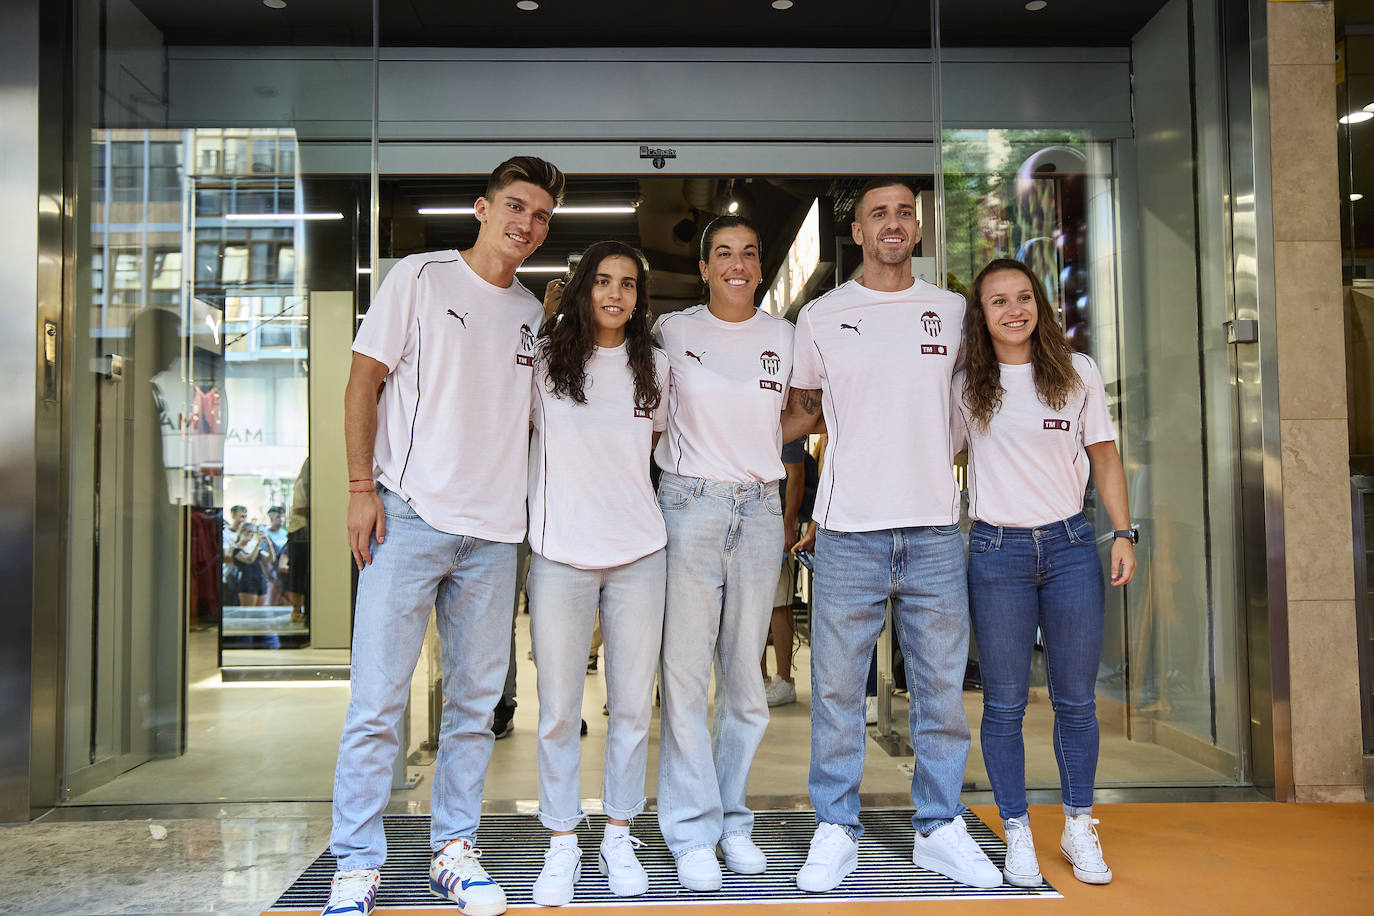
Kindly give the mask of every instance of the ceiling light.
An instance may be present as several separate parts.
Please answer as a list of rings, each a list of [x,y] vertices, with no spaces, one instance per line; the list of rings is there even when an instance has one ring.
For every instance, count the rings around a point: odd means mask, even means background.
[[[368,274],[372,273],[372,268],[369,266],[359,266],[356,270],[357,274]]]
[[[263,0],[263,5],[271,9],[278,10],[286,8],[287,4],[286,0]]]
[[[1374,112],[1374,102],[1371,102],[1363,107],[1363,110],[1371,112]]]
[[[295,213],[287,212],[284,213],[233,213],[224,215],[225,220],[260,221],[329,220],[343,220],[343,214],[336,212]]]
[[[1365,110],[1353,111],[1347,115],[1340,118],[1339,122],[1343,124],[1352,124],[1367,121],[1374,117],[1374,113]]]
[[[1025,9],[1028,11],[1039,11],[1044,9],[1049,5],[1045,0],[1031,0],[1025,4]]]
[[[1349,194],[1349,201],[1354,202],[1361,200],[1364,195],[1358,192],[1353,192]]]
[[[558,265],[522,265],[517,268],[517,273],[567,273],[568,267],[565,263]]]
[[[739,211],[740,205],[737,200],[731,200],[727,207],[727,212],[730,214],[735,214]]]
[[[636,213],[636,207],[632,205],[571,205],[556,208],[554,213],[560,215],[627,215]],[[448,215],[471,215],[475,213],[474,207],[424,207],[418,208],[418,214],[427,216]]]
[[[516,7],[523,11],[533,11],[539,9],[539,3],[534,0],[518,0]]]
[[[787,10],[792,8],[794,4],[793,0],[772,0],[771,7],[777,10]]]

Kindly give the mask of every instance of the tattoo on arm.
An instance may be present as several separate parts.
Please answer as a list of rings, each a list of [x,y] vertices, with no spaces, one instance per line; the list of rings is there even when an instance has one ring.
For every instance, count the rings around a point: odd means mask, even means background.
[[[815,415],[821,408],[821,392],[817,390],[813,390],[801,389],[796,392],[798,396],[797,401],[799,407],[808,415]]]

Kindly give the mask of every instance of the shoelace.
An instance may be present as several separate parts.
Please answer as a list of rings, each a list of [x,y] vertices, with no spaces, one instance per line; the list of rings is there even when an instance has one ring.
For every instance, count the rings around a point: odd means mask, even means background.
[[[1028,826],[1016,819],[1012,819],[1007,823],[1006,830],[1008,849],[1005,861],[1010,862],[1022,856],[1035,857],[1032,834]]]
[[[545,864],[544,869],[552,875],[560,875],[572,872],[580,859],[581,851],[577,846],[559,846],[551,847],[544,852]]]
[[[446,867],[461,875],[466,875],[476,871],[484,874],[478,861],[482,856],[482,850],[477,847],[459,843],[447,848],[439,854],[440,867]],[[448,848],[456,848],[457,852],[449,852]]]
[[[1094,827],[1101,821],[1093,817],[1086,823],[1076,819],[1072,820],[1070,831],[1075,863],[1079,866],[1104,864],[1099,838]]]
[[[835,860],[839,855],[843,853],[852,842],[846,832],[838,825],[824,824],[819,829],[818,834],[811,846],[807,861],[812,861],[813,857],[819,862],[829,863]]]
[[[332,886],[330,898],[331,904],[362,899],[371,891],[373,870],[369,869],[361,869],[339,872]]]
[[[629,834],[619,836],[609,837],[603,842],[601,851],[609,866],[616,868],[630,867],[630,862],[626,858],[637,861],[634,857],[634,850],[645,846],[644,842]]]
[[[962,818],[957,818],[951,822],[953,836],[950,845],[958,855],[967,861],[975,861],[984,858],[983,852],[967,831],[967,828]]]

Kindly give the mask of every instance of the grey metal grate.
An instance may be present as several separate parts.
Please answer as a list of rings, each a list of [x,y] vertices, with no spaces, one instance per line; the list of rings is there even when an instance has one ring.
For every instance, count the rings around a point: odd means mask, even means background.
[[[647,844],[637,854],[649,875],[651,889],[641,897],[623,898],[611,894],[595,863],[604,818],[594,816],[578,828],[584,866],[573,905],[625,905],[724,904],[790,900],[966,899],[1060,897],[1048,883],[1029,890],[1006,885],[990,890],[974,889],[911,865],[911,809],[864,810],[861,818],[866,830],[859,847],[859,869],[828,895],[805,894],[797,889],[793,878],[805,859],[815,822],[811,811],[757,812],[753,838],[769,857],[768,872],[759,876],[739,876],[724,870],[724,886],[717,894],[699,894],[678,885],[673,859],[664,845],[654,817],[649,813],[636,820],[631,831]],[[549,834],[533,815],[484,814],[478,839],[483,851],[482,864],[504,888],[510,907],[533,906],[530,890],[542,864]],[[431,895],[428,889],[429,823],[428,815],[395,815],[384,818],[389,852],[377,903],[379,910],[387,907],[453,909],[457,907]],[[275,903],[274,910],[318,911],[326,900],[336,861],[329,852],[322,854]],[[965,818],[971,835],[1000,868],[1006,848],[992,830],[970,813]]]

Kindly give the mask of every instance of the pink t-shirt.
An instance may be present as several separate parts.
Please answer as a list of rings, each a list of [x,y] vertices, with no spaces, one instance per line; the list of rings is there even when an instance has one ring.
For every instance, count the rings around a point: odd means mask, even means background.
[[[1063,410],[1052,410],[1041,401],[1035,388],[1032,365],[1000,365],[1003,401],[985,431],[976,429],[963,399],[963,371],[952,380],[952,426],[954,449],[969,443],[969,471],[970,517],[997,526],[1031,528],[1081,513],[1091,467],[1085,446],[1116,439],[1114,425],[1108,408],[1103,380],[1092,358],[1077,352],[1072,361],[1083,384],[1070,394]]]

